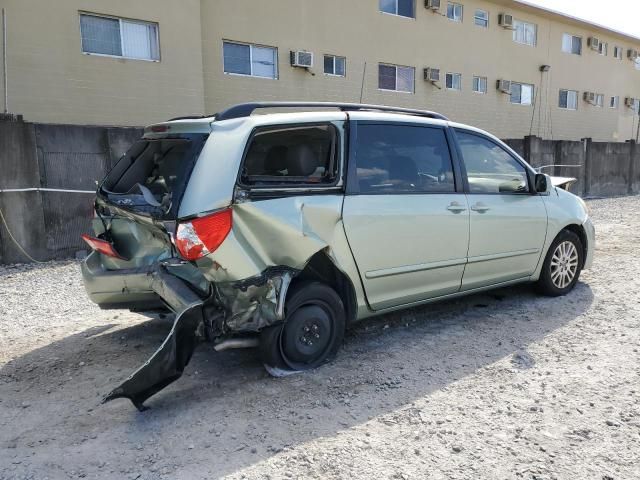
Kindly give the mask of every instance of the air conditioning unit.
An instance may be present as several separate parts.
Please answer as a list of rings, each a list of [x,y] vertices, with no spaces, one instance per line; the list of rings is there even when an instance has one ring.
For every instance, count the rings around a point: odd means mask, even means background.
[[[425,8],[435,11],[439,10],[441,6],[441,0],[425,0]]]
[[[290,53],[291,65],[294,67],[307,68],[311,68],[313,65],[313,53],[305,51],[291,51]]]
[[[584,92],[583,97],[585,102],[595,105],[596,101],[596,94],[593,92]]]
[[[440,69],[432,68],[425,68],[424,71],[424,77],[425,81],[429,81],[433,83],[439,82],[440,80]]]
[[[627,53],[628,58],[633,61],[637,61],[640,55],[639,51],[634,49],[629,49]]]
[[[504,28],[509,29],[514,29],[514,19],[512,15],[506,14],[500,14],[499,17],[499,25]]]
[[[510,94],[511,92],[511,81],[507,80],[498,80],[497,83],[497,89],[501,92],[506,94]]]
[[[636,99],[631,97],[626,97],[625,100],[625,106],[629,107],[630,108],[634,108],[636,103]]]
[[[599,51],[601,43],[601,42],[598,38],[594,37],[589,37],[588,42],[589,47],[593,50],[598,51]]]

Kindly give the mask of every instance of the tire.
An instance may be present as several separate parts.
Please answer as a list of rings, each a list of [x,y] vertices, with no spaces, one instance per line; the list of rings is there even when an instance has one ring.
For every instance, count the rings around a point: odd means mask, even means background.
[[[584,262],[584,252],[582,243],[579,237],[574,233],[564,229],[555,239],[551,245],[546,255],[540,277],[537,283],[538,290],[544,295],[554,297],[565,295],[571,291],[575,286],[579,278]]]
[[[285,308],[285,321],[281,324],[268,327],[262,330],[260,336],[260,353],[263,364],[269,373],[275,376],[282,376],[292,372],[313,369],[333,359],[341,345],[344,337],[346,318],[344,306],[338,294],[330,287],[319,282],[305,282],[294,286],[288,293]]]

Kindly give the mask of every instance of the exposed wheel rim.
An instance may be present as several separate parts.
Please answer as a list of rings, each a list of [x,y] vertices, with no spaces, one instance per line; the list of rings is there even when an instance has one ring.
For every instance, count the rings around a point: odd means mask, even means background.
[[[331,340],[334,333],[334,325],[333,316],[329,308],[321,302],[304,304],[295,310],[289,317],[283,327],[280,337],[280,348],[283,359],[290,368],[297,370],[314,367],[323,360],[331,345]]]
[[[558,289],[565,289],[572,283],[576,276],[578,270],[579,258],[578,252],[574,243],[570,241],[563,241],[556,248],[551,259],[550,269],[551,281]]]

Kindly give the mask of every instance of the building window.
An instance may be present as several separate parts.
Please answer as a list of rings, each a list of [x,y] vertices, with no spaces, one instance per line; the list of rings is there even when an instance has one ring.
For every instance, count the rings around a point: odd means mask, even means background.
[[[458,73],[446,73],[446,79],[445,77],[446,84],[446,88],[452,90],[456,90],[460,91],[462,88],[462,75]]]
[[[324,55],[324,73],[328,75],[337,76],[346,76],[346,58],[338,56],[330,55]]]
[[[604,94],[596,94],[595,103],[596,106],[602,108],[604,105]]]
[[[513,25],[514,26],[513,37],[514,42],[531,46],[536,46],[537,38],[537,27],[535,24],[524,22],[525,21],[514,20]]]
[[[512,104],[528,105],[532,105],[534,96],[534,86],[530,84],[516,83],[512,81],[511,88],[511,93],[510,100]]]
[[[143,60],[160,61],[158,24],[149,22],[128,20],[118,18],[84,14],[80,14],[82,49],[83,53],[113,56]]]
[[[562,39],[562,50],[563,52],[577,55],[581,55],[582,51],[582,38],[577,36],[570,35],[565,33]]]
[[[565,90],[561,89],[559,96],[559,107],[562,109],[577,110],[578,106],[578,92],[571,90]]]
[[[614,57],[620,60],[624,59],[623,58],[623,48],[618,46],[615,46],[614,49]]]
[[[447,17],[451,20],[457,22],[462,22],[463,18],[463,6],[460,4],[448,2],[447,9]]]
[[[613,96],[611,97],[610,98],[610,108],[614,109],[618,109],[619,105],[619,96]]]
[[[474,21],[475,25],[480,26],[486,28],[488,28],[489,22],[489,14],[487,11],[483,10],[476,10],[475,13],[474,17]]]
[[[604,42],[600,42],[598,49],[598,52],[600,55],[607,56],[608,52],[608,43]]]
[[[277,78],[277,48],[271,47],[225,41],[223,43],[224,67],[224,72],[228,74],[233,74],[275,79]]]
[[[474,76],[473,79],[473,91],[477,93],[486,94],[487,92],[487,79],[486,77]]]
[[[380,12],[391,14],[399,16],[411,18],[415,18],[415,0],[379,0],[379,8]]]
[[[379,64],[379,71],[378,75],[379,83],[379,89],[412,93],[414,92],[414,85],[415,69],[412,67],[407,67],[384,64]]]

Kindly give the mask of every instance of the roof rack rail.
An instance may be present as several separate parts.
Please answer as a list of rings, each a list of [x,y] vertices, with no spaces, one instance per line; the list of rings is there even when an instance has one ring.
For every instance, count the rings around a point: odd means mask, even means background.
[[[196,120],[194,119],[199,119],[208,118],[212,116],[210,115],[190,115],[186,116],[183,116],[172,118],[166,121],[190,120],[191,119]]]
[[[429,111],[388,106],[353,103],[313,102],[254,102],[235,105],[219,113],[215,114],[215,120],[218,121],[248,117],[257,109],[278,108],[336,108],[342,111],[374,111],[399,113],[442,120],[449,120],[445,116],[436,112]]]

